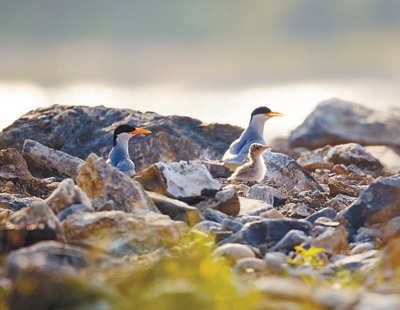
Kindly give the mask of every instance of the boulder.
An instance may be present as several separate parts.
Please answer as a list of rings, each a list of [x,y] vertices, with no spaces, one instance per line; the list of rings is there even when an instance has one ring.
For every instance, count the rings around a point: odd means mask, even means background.
[[[202,212],[207,209],[211,209],[219,211],[227,215],[233,216],[237,216],[240,211],[240,204],[238,195],[233,189],[224,190],[218,191],[214,197],[206,198],[206,200],[200,202],[194,205],[197,208]]]
[[[43,202],[37,202],[10,215],[8,219],[9,223],[5,222],[0,227],[0,240],[1,252],[6,252],[44,240],[55,240],[64,241],[63,229],[58,219],[47,205]]]
[[[330,145],[334,145],[354,142],[363,145],[375,145],[400,146],[400,109],[396,108],[392,108],[385,111],[375,111],[355,103],[335,98],[321,102],[302,124],[290,133],[289,142],[291,147],[305,147],[309,149],[313,149]]]
[[[0,178],[7,179],[14,179],[29,180],[33,178],[31,173],[28,168],[27,164],[23,158],[15,148],[6,149],[0,150]]]
[[[50,148],[33,140],[27,139],[24,141],[22,154],[28,165],[30,170],[37,177],[43,178],[56,176],[62,178],[71,178],[75,180],[78,172],[78,166],[84,162],[82,159],[70,155],[64,152]]]
[[[22,197],[22,195],[18,194],[12,194],[0,193],[0,207],[6,209],[14,211],[17,211],[24,208],[28,206],[34,202],[39,202],[43,201],[43,199],[35,197]]]
[[[86,206],[87,210],[94,211],[90,200],[84,191],[77,186],[72,179],[66,179],[59,183],[59,184],[55,191],[45,200],[47,204],[53,211],[56,214],[68,207],[72,205],[81,204]]]
[[[27,247],[14,251],[7,256],[5,267],[7,275],[12,280],[12,290],[8,299],[10,309],[23,309],[30,308],[33,304],[35,309],[68,308],[75,308],[79,305],[83,305],[100,297],[100,293],[97,288],[90,289],[87,285],[83,287],[81,277],[82,270],[89,265],[98,265],[108,259],[106,255],[87,250],[82,248],[53,241],[43,241]]]
[[[96,248],[119,256],[136,254],[140,254],[152,251],[158,248],[174,246],[179,242],[183,232],[182,227],[183,223],[171,220],[168,216],[152,212],[144,211],[138,211],[134,213],[128,213],[121,211],[101,211],[103,212],[83,213],[75,213],[67,217],[62,223],[66,239],[68,243],[85,247]]]
[[[171,219],[175,220],[179,220],[185,222],[189,227],[193,226],[202,220],[200,212],[198,209],[178,200],[169,198],[160,194],[153,192],[146,192],[155,204],[158,209],[163,214],[168,215]]]
[[[323,189],[309,173],[303,168],[293,159],[286,155],[278,153],[269,152],[265,152],[263,156],[265,160],[267,166],[266,179],[274,185],[273,187],[277,188],[281,187],[288,191],[298,191],[296,192],[311,190],[318,190],[323,192]]]
[[[117,210],[121,210],[127,212],[131,212],[136,209],[148,210],[150,211],[159,212],[155,205],[141,185],[141,184],[133,180],[107,163],[101,158],[94,154],[91,154],[85,163],[80,166],[78,170],[77,185],[86,193],[89,198],[103,201],[104,204],[110,200],[114,201],[114,208]]]
[[[327,157],[328,151],[332,148],[330,147],[332,146],[328,145],[314,150],[302,152],[300,155],[297,159],[297,163],[303,167],[303,168],[308,170],[311,171],[318,169],[330,169],[334,167],[333,163],[327,161]]]
[[[307,234],[312,228],[312,224],[306,221],[302,221],[286,219],[263,219],[265,220],[256,221],[245,224],[242,230],[243,234],[243,240],[248,244],[257,247],[262,244],[266,244],[271,242],[275,243],[279,241],[291,230],[301,230]]]
[[[367,189],[361,193],[357,200],[347,209],[338,214],[338,220],[340,221],[349,227],[358,228],[362,226],[370,226],[376,224],[383,226],[391,219],[400,215],[400,174],[385,178],[379,178],[369,185]]]
[[[222,188],[218,181],[213,179],[205,166],[197,161],[182,161],[169,164],[160,162],[153,165],[134,178],[143,185],[146,190],[156,192],[160,194],[187,202],[191,204],[204,200],[204,196],[212,196]]]
[[[176,162],[182,160],[205,157],[213,159],[221,158],[223,154],[230,144],[234,140],[241,134],[243,128],[226,124],[203,124],[200,120],[178,116],[164,116],[151,112],[144,113],[127,109],[118,109],[101,106],[96,107],[52,105],[50,107],[35,109],[22,116],[11,125],[3,130],[0,134],[0,149],[14,147],[21,153],[25,139],[35,137],[35,141],[48,147],[85,160],[90,153],[95,153],[105,158],[112,148],[113,131],[118,125],[127,124],[150,129],[153,134],[134,137],[136,143],[130,143],[129,152],[139,172],[156,162]]]

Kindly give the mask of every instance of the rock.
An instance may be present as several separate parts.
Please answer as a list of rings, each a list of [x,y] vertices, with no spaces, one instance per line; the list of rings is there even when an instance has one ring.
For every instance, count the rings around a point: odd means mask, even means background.
[[[228,216],[220,211],[208,208],[208,209],[203,210],[201,214],[207,220],[213,221],[215,222],[222,223],[224,219],[228,218]]]
[[[261,218],[272,219],[287,219],[283,214],[275,209],[271,209],[261,213],[260,216]]]
[[[64,208],[59,212],[57,214],[58,219],[61,221],[65,220],[68,216],[76,212],[94,212],[94,210],[91,206],[84,204],[80,203],[78,204],[74,204],[67,206],[69,207]]]
[[[260,214],[263,212],[273,208],[273,206],[259,200],[249,199],[243,197],[239,197],[240,205],[240,210],[239,215]]]
[[[8,194],[0,193],[0,207],[6,209],[14,211],[17,211],[24,208],[28,206],[34,202],[39,202],[43,201],[43,199],[35,197],[22,197],[22,195],[18,194],[11,194],[13,195]]]
[[[243,225],[241,222],[235,219],[228,218],[224,218],[221,223],[222,224],[222,228],[228,230],[233,231],[231,232],[236,232],[242,229]]]
[[[306,220],[313,224],[318,218],[322,217],[326,217],[332,220],[336,219],[337,213],[334,209],[330,208],[325,208],[321,210],[306,218]]]
[[[333,180],[332,180],[328,183],[329,189],[329,194],[332,198],[333,197],[340,194],[349,196],[354,197],[358,197],[363,190],[365,190],[365,188],[359,186],[353,185],[349,185],[341,181]]]
[[[354,306],[353,310],[363,310],[372,309],[377,310],[400,309],[400,294],[380,294],[372,292],[364,292],[360,297],[359,302]]]
[[[232,243],[228,243],[220,246],[213,251],[214,255],[221,256],[225,258],[232,264],[233,264],[237,263],[240,259],[247,258],[255,258],[255,254],[248,246],[241,244]]]
[[[36,177],[43,178],[56,176],[62,178],[71,178],[75,180],[78,172],[78,166],[84,162],[82,159],[70,155],[64,152],[53,149],[39,143],[33,140],[27,139],[24,141],[22,154],[28,165],[30,170]]]
[[[377,249],[376,248],[375,244],[374,244],[371,242],[364,242],[366,243],[361,243],[356,245],[356,246],[351,249],[350,254],[350,255],[354,255],[364,253],[373,250]]]
[[[338,214],[338,220],[342,222],[347,226],[357,228],[363,226],[370,226],[374,224],[385,225],[392,218],[400,215],[400,174],[385,178],[380,178],[371,183],[367,189],[361,193],[358,199],[347,209]]]
[[[291,218],[296,218],[301,219],[309,217],[309,216],[315,212],[313,209],[309,208],[306,204],[302,203],[288,203],[282,207],[280,211],[283,215],[288,217]]]
[[[325,201],[324,208],[331,208],[338,212],[345,210],[348,207],[355,201],[356,201],[356,198],[351,196],[341,194],[337,194],[337,195],[326,202]]]
[[[345,254],[349,252],[348,235],[347,230],[342,226],[337,227],[329,227],[321,234],[307,242],[307,245],[318,248],[323,248],[325,253],[332,255],[337,253],[341,254]]]
[[[400,173],[400,154],[393,149],[393,148],[385,146],[366,146],[365,148],[367,152],[369,152],[373,157],[378,158],[379,158],[379,160],[382,164],[384,169],[387,173],[391,173],[393,174]]]
[[[165,196],[152,192],[147,192],[149,196],[155,204],[158,209],[164,214],[169,216],[172,220],[179,220],[185,222],[189,227],[193,226],[202,220],[202,217],[198,209],[178,200],[169,198]]]
[[[273,183],[275,188],[283,187],[288,191],[294,190],[298,192],[305,190],[318,190],[323,192],[322,188],[308,172],[299,165],[296,161],[289,157],[283,154],[270,152],[265,152],[263,156],[265,160],[267,167],[266,177],[269,182]]]
[[[267,269],[267,262],[259,258],[243,258],[239,260],[238,260],[236,264],[233,269],[233,271],[238,273],[250,271],[251,272],[261,272]]]
[[[82,271],[86,266],[99,264],[107,259],[105,255],[77,247],[53,241],[43,241],[31,246],[14,251],[8,255],[5,266],[8,277],[11,279],[13,286],[12,292],[8,298],[10,309],[26,309],[27,305],[34,305],[35,309],[66,308],[74,308],[78,305],[99,298],[98,288],[89,289],[82,286],[79,280]]]
[[[84,191],[82,191],[79,187],[75,185],[74,181],[71,179],[65,179],[61,182],[60,182],[56,190],[45,200],[48,206],[52,209],[55,214],[57,214],[64,209],[72,205],[77,204],[81,204],[87,207],[87,210],[94,211],[92,204],[90,200]]]
[[[349,288],[338,288],[331,286],[318,286],[315,290],[313,295],[313,299],[321,305],[321,309],[354,309],[354,305],[359,301],[360,297],[360,292],[355,289]]]
[[[14,179],[29,180],[33,178],[32,174],[28,169],[27,163],[25,161],[16,149],[12,148],[0,150],[0,178],[9,179]]]
[[[384,232],[380,229],[372,228],[362,227],[357,230],[357,234],[354,237],[354,242],[358,243],[367,242],[374,242],[376,241],[380,242],[383,240],[384,236]]]
[[[153,202],[140,184],[122,173],[107,163],[102,159],[94,154],[90,154],[86,162],[79,167],[79,173],[77,177],[77,185],[86,193],[89,198],[97,198],[105,203],[111,200],[114,202],[116,210],[122,210],[126,212],[131,212],[136,209],[148,210],[150,211],[159,212]]]
[[[292,158],[297,160],[300,157],[302,152],[306,152],[309,150],[306,148],[302,147],[296,148],[292,148],[290,147],[288,139],[285,137],[277,137],[276,139],[275,137],[271,143],[272,146],[271,151],[277,153],[281,153],[286,155]]]
[[[363,266],[372,262],[377,262],[378,260],[379,251],[375,250],[371,250],[360,254],[351,255],[338,260],[334,263],[336,267],[349,269],[356,270],[360,269]]]
[[[214,197],[209,198],[194,205],[198,209],[203,213],[205,209],[211,209],[219,211],[227,215],[232,216],[237,216],[240,211],[240,205],[239,198],[237,194],[234,190],[230,189],[231,190],[222,190],[216,193]]]
[[[246,195],[246,198],[251,199],[256,199],[261,200],[269,204],[274,205],[280,205],[284,203],[288,198],[287,194],[283,193],[280,191],[270,186],[265,185],[261,184],[254,184],[249,190]]]
[[[268,265],[272,265],[281,267],[283,265],[287,263],[288,256],[285,253],[281,252],[271,252],[273,251],[265,253],[265,254],[263,259],[266,261]]]
[[[311,230],[312,226],[309,222],[305,221],[289,220],[282,220],[266,219],[264,220],[256,221],[249,223],[245,224],[242,230],[243,236],[243,240],[250,245],[257,247],[264,243],[277,242],[283,238],[290,230],[301,230],[307,233]]]
[[[400,234],[400,216],[397,216],[388,221],[387,225],[384,227],[383,232],[383,241],[386,243],[391,239],[397,238]]]
[[[193,226],[192,230],[194,231],[198,230],[197,231],[209,232],[217,230],[223,230],[222,224],[221,224],[218,222],[213,221],[209,220],[204,220],[206,221],[202,221]]]
[[[182,236],[182,226],[179,222],[171,220],[168,216],[152,212],[141,211],[141,213],[126,213],[122,211],[101,211],[103,212],[85,213],[75,213],[66,218],[62,223],[65,235],[68,243],[85,247],[95,248],[121,256],[124,255],[138,254],[154,250],[161,247],[168,247],[177,244]]]
[[[318,169],[332,169],[334,165],[333,164],[333,163],[327,161],[327,157],[328,151],[332,148],[330,147],[332,146],[328,145],[314,150],[303,152],[297,160],[297,163],[305,169],[312,171]]]
[[[290,133],[289,142],[291,147],[305,147],[309,149],[313,149],[330,145],[334,145],[354,142],[363,145],[379,145],[396,146],[400,145],[400,136],[398,131],[400,115],[400,109],[391,108],[386,111],[375,111],[358,104],[335,98],[321,102],[300,126]]]
[[[211,196],[221,189],[221,186],[218,181],[214,180],[204,165],[195,161],[182,161],[168,164],[160,162],[153,165],[134,178],[143,185],[146,190],[156,192],[165,196],[181,200],[192,204],[204,200],[204,196]]]
[[[275,251],[280,251],[284,250],[285,251],[289,251],[294,250],[294,247],[303,243],[308,237],[304,232],[305,231],[297,230],[290,230],[277,244],[270,249],[270,251],[274,252]]]
[[[9,224],[4,224],[0,229],[1,252],[5,252],[25,246],[44,240],[55,240],[64,241],[63,229],[58,219],[47,205],[43,202],[36,202],[14,213],[8,218]]]
[[[26,138],[34,136],[36,141],[50,148],[61,151],[84,160],[91,153],[96,153],[105,158],[111,149],[114,128],[122,124],[128,124],[149,129],[153,131],[151,135],[135,137],[135,143],[130,143],[129,152],[139,172],[156,162],[174,162],[204,157],[215,159],[221,158],[223,154],[233,140],[235,140],[244,129],[236,126],[220,124],[203,124],[198,120],[187,117],[173,116],[162,116],[152,112],[143,113],[127,109],[118,109],[108,108],[101,106],[95,107],[54,105],[49,107],[33,110],[22,116],[10,126],[4,129],[0,135],[0,149],[13,147],[20,151]]]
[[[332,162],[334,164],[343,164],[347,166],[353,164],[360,168],[364,171],[371,173],[376,177],[382,175],[383,173],[382,169],[383,167],[379,160],[374,157],[366,151],[366,149],[359,144],[355,143],[350,143],[346,144],[338,145],[331,147],[326,156],[328,162]]]

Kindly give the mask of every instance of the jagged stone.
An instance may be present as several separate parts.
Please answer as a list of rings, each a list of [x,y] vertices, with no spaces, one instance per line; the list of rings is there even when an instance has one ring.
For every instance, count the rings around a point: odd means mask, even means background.
[[[172,220],[180,220],[184,222],[189,226],[193,226],[202,220],[202,217],[198,209],[178,200],[169,198],[160,194],[152,192],[147,192],[149,196],[153,201],[158,209],[164,214],[169,216]]]
[[[333,180],[332,180],[328,183],[329,189],[329,194],[331,197],[335,197],[335,196],[340,194],[349,196],[354,197],[358,197],[363,190],[365,190],[365,187],[358,186],[354,185],[350,185],[345,183],[341,181]]]
[[[211,209],[219,211],[227,215],[232,216],[237,216],[240,211],[240,205],[239,198],[237,194],[234,190],[222,190],[217,192],[215,196],[202,201],[194,206],[200,210],[203,213],[205,209]]]
[[[385,225],[390,219],[400,215],[400,174],[385,178],[380,178],[371,183],[367,189],[361,193],[358,199],[347,209],[338,214],[338,220],[345,224],[347,226],[357,228],[363,226],[370,226],[374,224]]]
[[[9,179],[14,179],[29,180],[33,178],[32,174],[28,169],[27,164],[23,158],[16,149],[12,148],[0,150],[0,178]]]
[[[324,208],[331,208],[338,212],[345,210],[348,207],[355,201],[356,201],[357,198],[350,196],[341,194],[337,194],[337,195],[326,202],[325,201]]]
[[[184,201],[192,204],[204,200],[204,196],[212,196],[222,188],[218,181],[214,180],[205,166],[199,162],[193,161],[182,161],[169,164],[160,162],[153,165],[134,178],[137,180],[143,185],[146,190],[155,192],[166,196]]]
[[[302,230],[290,230],[279,242],[270,249],[270,251],[274,252],[275,251],[280,251],[284,250],[285,251],[289,251],[293,250],[295,246],[302,244],[308,237]]]
[[[129,213],[121,211],[101,211],[103,212],[83,213],[75,213],[67,217],[62,223],[66,239],[68,243],[85,247],[97,248],[114,254],[119,256],[124,255],[140,254],[154,250],[158,248],[172,246],[178,243],[183,234],[182,227],[183,223],[171,220],[168,216],[152,212],[144,211]]]
[[[87,195],[91,199],[95,198],[105,203],[111,199],[115,204],[115,209],[127,212],[131,212],[136,209],[148,210],[150,211],[159,212],[155,205],[143,188],[138,182],[133,180],[110,165],[106,163],[103,159],[94,154],[90,154],[86,162],[79,167],[79,173],[77,177],[77,184]]]
[[[10,194],[0,193],[0,207],[6,209],[14,211],[17,211],[24,208],[28,206],[34,202],[39,202],[43,201],[43,199],[35,197],[22,197],[22,195],[18,194]]]
[[[283,238],[289,231],[293,229],[297,230],[301,230],[307,233],[311,230],[312,226],[309,222],[305,221],[289,220],[284,220],[265,219],[263,220],[257,221],[245,224],[242,230],[243,234],[243,240],[247,243],[253,246],[257,247],[265,243],[273,242],[277,242]]]
[[[348,234],[345,228],[342,225],[338,227],[328,227],[323,233],[312,239],[306,241],[307,245],[318,248],[323,248],[325,253],[332,255],[338,253],[343,254],[347,254],[349,251]]]
[[[12,291],[8,297],[8,302],[11,309],[25,309],[33,305],[37,309],[64,308],[74,308],[78,305],[100,297],[97,287],[92,289],[80,285],[80,281],[81,271],[89,265],[99,265],[103,262],[110,259],[104,254],[98,253],[81,248],[54,241],[43,241],[27,247],[14,251],[8,255],[5,266],[6,272],[13,285]]]
[[[58,211],[57,216],[61,222],[62,221],[65,220],[68,216],[76,212],[94,212],[94,209],[90,206],[85,204],[79,203],[81,204],[74,204],[67,206],[69,207],[63,208],[59,213]]]
[[[77,186],[72,179],[66,179],[60,182],[56,190],[45,200],[48,206],[52,209],[55,214],[57,214],[64,209],[74,204],[81,204],[86,206],[88,210],[94,211],[90,200],[84,191]]]
[[[331,147],[332,146],[328,145],[314,150],[304,152],[302,153],[301,154],[297,160],[297,163],[303,167],[303,168],[308,170],[310,171],[318,169],[332,169],[334,165],[333,163],[329,162],[328,162],[326,157]]]
[[[313,149],[330,145],[334,145],[354,142],[363,145],[375,145],[400,146],[400,137],[398,129],[400,126],[400,109],[391,108],[386,111],[375,111],[358,104],[334,98],[320,103],[301,125],[291,132],[289,142],[291,147],[305,147],[309,149]]]
[[[265,160],[267,167],[266,177],[268,181],[274,184],[274,187],[281,187],[288,191],[298,191],[296,192],[311,190],[318,190],[322,192],[324,191],[323,189],[307,171],[303,168],[293,159],[286,155],[278,153],[269,152],[265,152],[263,156]]]
[[[28,165],[30,170],[37,177],[43,178],[56,176],[62,178],[69,178],[76,179],[78,166],[84,162],[82,159],[70,155],[64,152],[50,148],[33,140],[27,139],[24,141],[22,154]]]
[[[1,251],[4,252],[28,245],[44,240],[55,240],[64,241],[63,229],[58,219],[47,205],[45,202],[36,202],[14,213],[8,218],[9,223],[3,223],[0,229]]]

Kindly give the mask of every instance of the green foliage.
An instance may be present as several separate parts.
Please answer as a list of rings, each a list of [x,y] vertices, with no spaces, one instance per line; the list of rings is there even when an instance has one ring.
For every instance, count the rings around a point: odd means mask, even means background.
[[[225,260],[217,258],[212,255],[214,244],[212,239],[203,235],[189,234],[182,246],[174,248],[169,254],[164,256],[151,266],[144,266],[127,275],[123,280],[115,284],[115,293],[111,298],[112,309],[200,309],[254,309],[258,302],[258,295],[253,292],[247,292],[244,288],[239,286],[229,266]]]
[[[308,249],[303,248],[302,246],[295,246],[296,253],[296,257],[293,259],[289,259],[286,261],[290,264],[295,265],[308,265],[313,267],[322,266],[324,265],[324,262],[319,255],[319,253],[325,252],[323,248],[319,248],[311,247]]]

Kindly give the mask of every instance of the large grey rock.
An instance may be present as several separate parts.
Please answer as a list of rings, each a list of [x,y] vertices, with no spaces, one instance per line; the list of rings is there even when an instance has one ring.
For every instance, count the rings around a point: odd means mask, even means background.
[[[212,196],[221,189],[220,183],[212,178],[206,167],[202,164],[196,161],[182,161],[169,164],[160,162],[153,165],[134,178],[137,180],[143,185],[146,190],[156,192],[163,195],[192,203],[198,200],[203,200],[201,196]]]
[[[152,112],[143,113],[127,109],[115,109],[102,106],[95,107],[54,105],[49,107],[33,110],[22,116],[0,134],[0,149],[13,147],[22,152],[24,140],[33,137],[36,141],[50,148],[61,151],[85,160],[90,153],[95,153],[105,158],[111,149],[114,128],[122,124],[131,124],[135,126],[147,128],[152,131],[152,135],[139,136],[135,137],[135,143],[130,143],[129,150],[132,159],[135,163],[139,172],[156,162],[174,162],[204,157],[215,159],[221,158],[223,154],[230,144],[234,140],[240,135],[243,129],[235,126],[220,124],[203,124],[198,120],[187,117],[173,116],[162,116]]]
[[[86,193],[89,198],[101,200],[105,203],[110,200],[114,202],[114,208],[117,210],[122,210],[126,212],[130,212],[136,209],[148,210],[152,211],[159,212],[155,205],[141,185],[116,169],[107,163],[101,158],[92,153],[88,158],[86,162],[79,167],[79,173],[77,177],[77,185]]]
[[[256,221],[249,223],[245,224],[242,230],[243,234],[243,240],[250,245],[258,247],[262,244],[272,242],[277,242],[283,238],[290,230],[300,230],[307,233],[311,230],[312,224],[307,221],[287,220],[283,219],[283,220],[266,219],[264,220]]]
[[[353,142],[363,145],[375,145],[400,146],[400,109],[396,108],[392,108],[386,111],[375,111],[355,103],[335,98],[320,103],[301,125],[291,132],[289,139],[291,147],[298,147],[302,146],[311,149],[322,147],[329,144],[334,145]]]
[[[176,245],[180,240],[183,235],[182,227],[183,223],[171,220],[168,216],[152,212],[148,212],[144,211],[132,213],[128,213],[121,211],[101,211],[103,212],[83,213],[75,213],[67,217],[62,223],[66,239],[68,243],[81,246],[95,248],[118,255],[140,254],[148,251],[152,251],[158,248]]]
[[[368,188],[360,194],[359,198],[347,209],[338,214],[338,220],[342,222],[349,227],[357,228],[363,226],[370,226],[374,224],[384,225],[392,218],[400,215],[400,174],[385,178],[378,178],[377,180],[370,184]]]
[[[25,309],[34,307],[36,309],[67,308],[71,309],[93,300],[100,295],[96,292],[99,288],[93,289],[81,285],[82,270],[90,265],[94,266],[99,265],[109,259],[106,255],[54,241],[43,241],[31,246],[14,251],[8,255],[5,266],[7,276],[11,279],[13,287],[8,300],[11,309]]]
[[[293,190],[298,192],[302,191],[313,190],[318,190],[322,192],[324,191],[322,188],[314,178],[292,158],[286,155],[278,153],[269,152],[265,152],[263,156],[265,160],[267,167],[266,177],[268,181],[273,183],[274,187],[282,187],[288,191],[292,191]]]
[[[84,162],[82,159],[70,155],[64,152],[50,148],[35,141],[28,139],[24,141],[22,154],[28,165],[30,170],[37,177],[51,177],[55,176],[63,178],[71,178],[76,179],[78,171],[78,166]]]
[[[28,169],[27,163],[25,161],[19,153],[15,148],[10,148],[8,149],[0,150],[0,178],[9,179],[32,179],[33,177],[31,173]]]

